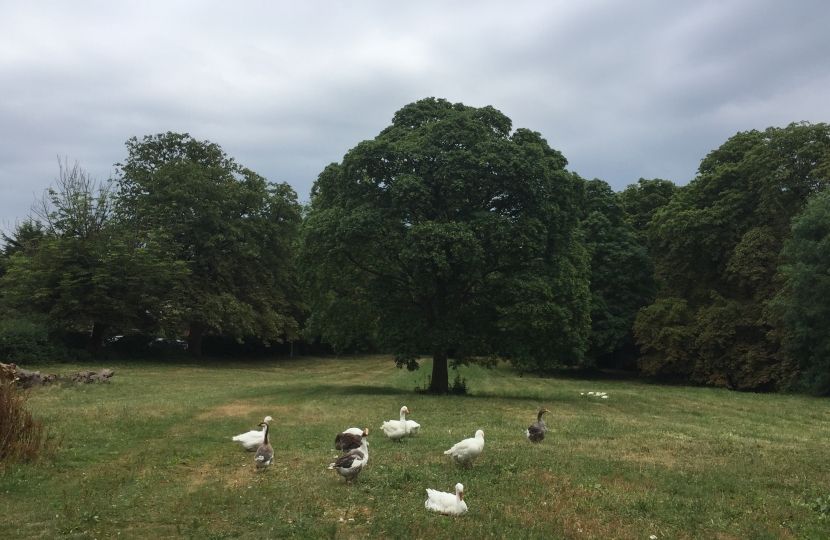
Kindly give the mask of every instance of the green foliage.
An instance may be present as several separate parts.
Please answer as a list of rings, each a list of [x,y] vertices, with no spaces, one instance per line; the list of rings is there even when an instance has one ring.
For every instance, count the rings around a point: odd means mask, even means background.
[[[8,263],[8,258],[18,252],[24,252],[28,249],[33,249],[45,235],[43,224],[39,221],[28,218],[21,223],[16,224],[11,232],[11,236],[6,235],[4,232],[0,232],[0,238],[3,242],[2,250],[0,248],[0,277],[5,274]]]
[[[792,222],[792,237],[785,242],[782,257],[787,264],[781,269],[788,281],[776,300],[778,305],[784,309],[782,318],[791,331],[788,344],[793,352],[799,359],[802,373],[800,383],[803,388],[811,392],[826,394],[830,393],[830,191],[825,191],[811,198],[803,213],[795,217]]]
[[[0,362],[7,363],[28,364],[51,360],[54,354],[54,346],[50,341],[49,328],[47,324],[24,319],[0,319]]]
[[[830,126],[804,124],[737,134],[702,160],[698,176],[655,213],[646,229],[657,276],[663,287],[658,302],[642,312],[635,328],[639,344],[647,353],[641,365],[646,373],[672,373],[688,375],[692,380],[738,389],[772,389],[787,386],[796,369],[783,351],[777,317],[769,304],[783,285],[777,273],[782,245],[790,233],[790,219],[801,211],[808,196],[821,191],[830,179]],[[666,324],[671,320],[670,330],[664,330],[653,325]],[[682,342],[686,350],[681,354],[677,346]],[[682,302],[683,316],[677,310]]]
[[[597,179],[586,182],[587,194],[581,226],[587,251],[590,258],[591,332],[588,356],[593,359],[613,353],[631,340],[632,326],[638,311],[652,300],[656,293],[652,265],[645,248],[639,242],[636,232],[627,220],[627,216],[619,196],[603,181]]]
[[[691,376],[693,364],[690,357],[695,335],[694,316],[684,299],[668,297],[669,298],[659,298],[652,304],[641,310],[635,321],[634,330],[642,349],[643,355],[639,362],[640,368],[647,374],[666,373]]]
[[[7,309],[34,317],[47,316],[52,326],[89,334],[92,348],[101,347],[106,327],[155,329],[171,316],[172,305],[159,299],[162,291],[169,296],[188,270],[183,265],[175,263],[153,235],[142,233],[128,226],[114,210],[110,183],[97,184],[77,164],[72,168],[61,165],[57,184],[50,188],[33,209],[40,221],[27,221],[15,231],[14,239],[6,239],[5,251],[10,254],[6,262],[6,272],[0,280],[3,304]]]
[[[448,390],[447,358],[451,353],[456,362],[501,356],[530,371],[581,363],[588,331],[588,294],[585,253],[578,236],[578,216],[584,194],[583,180],[564,169],[567,160],[536,133],[522,128],[511,134],[511,121],[492,107],[475,108],[432,98],[408,105],[396,113],[392,124],[373,140],[362,142],[346,154],[341,164],[331,164],[320,175],[313,188],[311,205],[303,226],[302,259],[312,310],[309,331],[328,340],[339,349],[375,333],[382,349],[396,353],[397,363],[415,370],[420,354],[431,354],[435,360],[431,389],[442,393]]]
[[[118,208],[136,228],[158,234],[160,243],[176,262],[186,267],[188,274],[181,293],[175,297],[176,321],[189,326],[190,351],[201,355],[201,336],[210,331],[241,338],[245,335],[280,342],[285,338],[292,340],[298,338],[296,318],[302,311],[293,263],[293,249],[300,212],[295,193],[287,184],[272,184],[254,172],[239,165],[214,143],[197,141],[188,135],[171,132],[127,141],[128,157],[120,167]]]
[[[670,181],[659,179],[648,180],[640,178],[637,184],[630,184],[618,195],[628,217],[629,223],[638,231],[644,231],[646,227],[658,210],[667,204],[680,188]]]
[[[363,277],[359,269],[350,265],[332,265],[325,261],[313,261],[304,259],[300,270],[309,298],[317,298],[316,309],[312,310],[305,322],[302,332],[303,337],[311,343],[318,338],[324,342],[330,344],[336,354],[376,349],[378,342],[377,336],[378,320],[370,304],[367,290],[368,280]]]
[[[449,393],[455,395],[466,395],[468,392],[468,387],[466,378],[462,377],[460,373],[457,373],[449,389]]]

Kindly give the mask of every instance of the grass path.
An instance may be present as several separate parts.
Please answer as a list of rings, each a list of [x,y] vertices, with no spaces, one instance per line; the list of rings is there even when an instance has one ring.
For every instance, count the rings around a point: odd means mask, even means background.
[[[56,456],[39,466],[23,465],[0,469],[0,538],[209,538],[442,538],[693,539],[830,539],[830,401],[799,396],[744,394],[712,389],[653,385],[639,380],[518,377],[506,364],[494,370],[462,368],[473,396],[439,398],[413,393],[431,366],[414,373],[396,369],[388,357],[308,358],[255,363],[165,364],[118,364],[111,384],[37,389],[30,396],[30,408],[62,442]],[[325,468],[335,455],[333,436],[351,426],[369,427],[371,459],[355,486]],[[276,451],[275,463],[262,475],[254,473],[252,457],[229,437],[251,429],[266,415],[273,415],[272,444]],[[423,508],[426,487],[450,492],[457,481],[467,487],[468,516],[455,519],[429,513]],[[458,469],[442,451],[481,428],[485,431],[486,449],[471,471]],[[395,417],[404,403],[422,426],[420,436],[396,444],[384,438],[379,424]],[[541,406],[548,407],[549,438],[535,446],[523,434]],[[589,391],[606,391],[608,400],[579,395]],[[60,366],[67,373],[90,366]]]

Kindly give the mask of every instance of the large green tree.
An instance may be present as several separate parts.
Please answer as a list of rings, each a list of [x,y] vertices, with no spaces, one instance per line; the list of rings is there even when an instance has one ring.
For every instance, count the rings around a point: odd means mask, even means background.
[[[785,239],[790,236],[790,219],[802,210],[807,199],[827,185],[830,156],[830,126],[804,123],[737,134],[702,160],[697,177],[655,213],[647,227],[650,253],[654,255],[656,273],[662,288],[657,301],[639,314],[634,330],[645,353],[640,364],[646,373],[674,373],[705,383],[738,389],[771,389],[787,385],[795,370],[782,350],[777,328],[777,315],[769,309],[769,301],[775,297],[783,283],[776,270],[782,263],[779,255]]]
[[[28,219],[5,240],[4,252],[8,254],[7,270],[0,281],[0,291],[5,306],[25,315],[46,315],[53,326],[88,333],[92,350],[100,349],[107,329],[113,327],[121,331],[139,328],[143,330],[158,329],[171,314],[169,305],[161,300],[161,291],[168,300],[186,274],[186,267],[175,263],[151,236],[140,234],[125,225],[113,207],[113,196],[110,183],[98,183],[76,164],[72,167],[61,165],[58,180],[32,208],[38,220]]]
[[[629,222],[621,197],[604,181],[595,179],[586,183],[587,192],[581,225],[588,254],[590,258],[591,333],[588,357],[595,361],[602,357],[608,357],[612,365],[621,366],[629,363],[622,353],[621,348],[634,349],[633,323],[639,309],[650,303],[656,295],[653,267],[645,248],[639,240],[637,232]]]
[[[511,121],[492,107],[476,108],[430,98],[406,106],[395,114],[391,125],[372,140],[362,142],[345,155],[341,164],[332,164],[323,171],[313,187],[311,205],[303,227],[304,265],[310,273],[312,316],[335,325],[345,304],[363,311],[362,319],[374,321],[380,346],[396,355],[397,365],[415,369],[422,354],[433,357],[431,390],[439,394],[448,390],[448,358],[461,362],[474,358],[507,358],[522,369],[540,370],[563,364],[581,364],[589,330],[587,260],[578,229],[585,182],[565,169],[566,160],[537,133],[522,128],[511,133]]]
[[[792,237],[785,242],[782,257],[787,264],[781,269],[788,281],[777,297],[777,304],[783,308],[782,319],[790,330],[785,340],[792,355],[797,359],[800,372],[799,383],[807,391],[825,395],[830,394],[830,191],[826,190],[811,198],[804,212],[792,220]]]
[[[200,357],[202,337],[210,331],[236,337],[252,336],[267,341],[295,340],[298,335],[296,316],[303,310],[292,258],[301,211],[295,192],[286,184],[270,183],[256,173],[238,164],[216,144],[206,141],[197,141],[188,134],[168,133],[127,140],[128,157],[119,167],[119,209],[130,218],[135,229],[155,232],[164,239],[167,250],[188,269],[189,275],[177,304],[179,320],[188,327],[189,350]]]

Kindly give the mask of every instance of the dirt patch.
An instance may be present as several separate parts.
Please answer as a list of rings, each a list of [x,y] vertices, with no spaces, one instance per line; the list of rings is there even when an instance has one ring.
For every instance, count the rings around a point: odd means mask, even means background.
[[[263,418],[268,415],[273,416],[272,430],[276,426],[289,426],[319,424],[325,421],[326,411],[320,406],[313,404],[282,405],[278,406],[263,404],[262,400],[240,400],[214,407],[198,415],[194,418],[201,421],[222,418],[249,418],[254,415],[258,418]],[[255,425],[250,428],[255,430]]]
[[[218,466],[208,465],[203,465],[193,469],[191,469],[187,478],[187,483],[190,489],[196,488],[204,484],[207,480],[216,478],[223,474]]]

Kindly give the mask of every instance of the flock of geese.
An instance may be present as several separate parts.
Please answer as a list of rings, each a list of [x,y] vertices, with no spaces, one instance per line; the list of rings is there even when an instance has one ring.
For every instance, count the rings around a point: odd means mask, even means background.
[[[369,456],[367,437],[370,429],[348,428],[335,437],[335,448],[342,452],[342,456],[328,466],[328,469],[337,471],[347,482],[352,481],[357,482],[357,476],[368,462]],[[255,451],[254,461],[257,471],[265,471],[271,463],[275,453],[268,439],[269,425],[273,420],[271,416],[267,416],[259,425],[261,431],[253,430],[233,437],[232,440],[240,442],[247,451]],[[464,486],[458,482],[455,487],[455,494],[426,489],[428,499],[424,502],[426,509],[453,516],[459,516],[467,513],[467,503],[463,500]],[[479,429],[472,438],[464,439],[445,451],[459,466],[471,468],[476,458],[484,451],[484,431]],[[400,410],[400,420],[386,420],[380,428],[389,439],[395,441],[418,434],[420,426],[417,422],[405,419],[410,410],[404,405]],[[550,410],[543,408],[538,411],[537,421],[527,428],[526,436],[531,442],[538,443],[546,437],[547,429],[541,416]]]

